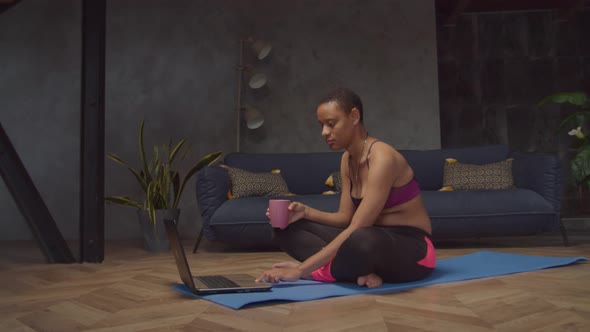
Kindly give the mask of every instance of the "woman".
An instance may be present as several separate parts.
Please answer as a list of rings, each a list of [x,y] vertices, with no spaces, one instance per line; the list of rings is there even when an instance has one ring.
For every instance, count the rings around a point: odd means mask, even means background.
[[[292,202],[289,207],[289,226],[283,230],[274,229],[274,235],[281,248],[299,262],[284,262],[273,265],[272,269],[261,274],[257,281],[265,280],[270,282],[293,281],[303,278],[324,281],[349,281],[371,288],[378,287],[384,282],[404,282],[423,279],[433,271],[436,262],[434,246],[431,241],[431,224],[423,203],[413,171],[401,154],[389,145],[369,135],[363,124],[363,107],[359,96],[347,89],[341,88],[331,93],[318,104],[317,117],[322,129],[321,133],[332,150],[344,150],[340,165],[342,185],[339,209],[336,213],[323,212],[297,202]]]

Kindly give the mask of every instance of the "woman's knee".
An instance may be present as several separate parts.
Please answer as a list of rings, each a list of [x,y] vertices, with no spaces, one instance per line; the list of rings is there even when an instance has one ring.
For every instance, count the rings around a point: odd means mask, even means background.
[[[326,242],[312,232],[307,229],[305,223],[301,223],[299,221],[290,225],[284,229],[273,228],[273,241],[277,247],[299,261],[303,261],[319,251],[328,244]]]
[[[280,228],[272,227],[273,236],[276,237],[280,237],[293,236],[294,233],[297,233],[303,230],[300,223],[296,222],[295,223],[289,224],[286,228],[282,229]]]
[[[378,250],[379,240],[378,242],[379,234],[379,230],[374,227],[363,227],[354,231],[345,241],[342,245],[340,249],[341,253],[347,255],[356,255],[367,258],[366,256],[374,254]]]
[[[376,242],[376,236],[374,227],[365,227],[356,230],[345,240],[339,249],[332,263],[331,270],[333,277],[340,281],[356,281],[357,277],[365,275],[375,271],[376,261],[378,254],[378,245]]]

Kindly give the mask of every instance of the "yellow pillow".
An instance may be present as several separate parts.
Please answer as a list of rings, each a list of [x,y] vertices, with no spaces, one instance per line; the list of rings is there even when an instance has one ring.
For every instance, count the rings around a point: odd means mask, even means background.
[[[452,158],[448,158],[444,164],[443,187],[438,191],[467,190],[488,190],[507,189],[514,188],[514,182],[512,172],[512,158],[502,161],[483,165],[469,164],[463,164]]]
[[[231,188],[229,193],[228,191],[228,199],[241,198],[239,197],[262,196],[268,197],[273,196],[291,196],[287,185],[279,170],[272,170],[271,172],[259,173],[252,172],[237,168],[230,167],[225,165],[219,165],[223,168],[226,169],[230,177],[231,183]]]
[[[342,185],[341,176],[340,172],[334,172],[329,175],[330,176],[326,179],[325,184],[331,188],[331,191],[338,192],[342,191]]]

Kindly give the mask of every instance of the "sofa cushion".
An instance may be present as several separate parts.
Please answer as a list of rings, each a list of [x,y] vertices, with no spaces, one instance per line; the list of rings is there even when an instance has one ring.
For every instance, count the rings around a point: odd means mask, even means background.
[[[399,151],[405,158],[414,171],[416,179],[423,190],[439,190],[442,186],[444,165],[446,158],[454,158],[464,163],[475,164],[481,165],[501,161],[507,159],[509,151],[507,145],[491,145],[489,146],[484,146],[465,148],[442,149],[432,150],[401,150]]]
[[[236,198],[254,196],[264,196],[268,197],[285,195],[289,194],[289,188],[281,175],[279,170],[274,170],[270,172],[256,173],[247,171],[237,168],[229,167],[225,165],[221,165],[221,167],[228,171],[231,181],[231,197],[235,199]]]
[[[451,218],[455,216],[479,216],[500,215],[523,214],[554,214],[553,208],[550,203],[537,193],[531,190],[525,189],[507,189],[505,190],[485,190],[451,191],[446,192],[434,191],[422,191],[422,197],[429,216],[438,218],[439,217]]]
[[[256,223],[268,223],[268,219],[266,216],[266,210],[268,206],[269,197],[245,197],[227,201],[218,208],[213,215],[210,222],[210,226],[219,225],[243,224]],[[300,202],[314,208],[328,212],[337,212],[339,205],[339,201],[340,195],[323,195],[308,195],[292,197],[285,196],[281,198]]]
[[[433,238],[438,239],[476,237],[535,234],[547,231],[554,231],[556,216],[550,203],[534,191],[526,189],[506,189],[508,190],[454,191],[447,192],[431,191],[422,191],[424,203],[432,222]]]
[[[342,183],[341,174],[338,170],[338,172],[334,172],[326,179],[325,184],[325,185],[329,187],[330,191],[334,193],[338,193],[342,191]]]
[[[530,189],[540,194],[553,205],[555,212],[560,211],[562,191],[565,186],[561,186],[565,182],[566,158],[559,160],[555,154],[527,153],[513,152],[510,156],[514,158],[513,167],[513,174],[516,187]]]
[[[512,159],[508,159],[503,161],[483,165],[465,164],[460,162],[455,159],[450,158],[445,161],[443,179],[443,188],[449,187],[453,190],[486,190],[509,189],[514,187],[514,182],[512,172]]]
[[[297,195],[320,194],[326,190],[324,183],[330,174],[336,171],[339,171],[342,152],[326,152],[324,153],[305,153],[301,154],[295,153],[231,153],[225,156],[224,163],[229,166],[239,168],[253,172],[269,172],[273,169],[279,169],[291,192]]]

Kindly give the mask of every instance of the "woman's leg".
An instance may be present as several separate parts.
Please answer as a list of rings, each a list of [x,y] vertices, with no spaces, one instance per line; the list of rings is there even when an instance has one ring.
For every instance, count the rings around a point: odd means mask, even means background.
[[[432,272],[434,266],[424,266],[433,264],[426,264],[422,263],[427,256],[434,255],[433,247],[429,248],[429,244],[425,239],[425,235],[422,231],[409,227],[365,227],[355,231],[342,245],[334,259],[331,266],[331,275],[337,280],[355,282],[360,278],[374,273],[386,282],[403,282],[423,279]]]
[[[300,220],[291,224],[286,228],[282,230],[277,228],[273,228],[273,241],[278,244],[281,249],[295,259],[301,262],[305,260],[319,251],[335,238],[342,230],[342,229],[324,225],[306,220]]]

